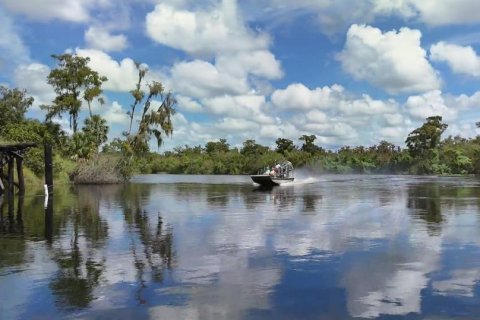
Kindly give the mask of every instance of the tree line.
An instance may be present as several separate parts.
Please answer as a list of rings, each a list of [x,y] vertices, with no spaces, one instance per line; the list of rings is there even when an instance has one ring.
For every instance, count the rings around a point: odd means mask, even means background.
[[[412,131],[405,139],[406,149],[386,141],[381,141],[377,144],[372,146],[344,146],[336,150],[327,150],[315,144],[316,135],[303,135],[298,138],[298,143],[290,139],[284,138],[276,139],[274,148],[259,144],[254,140],[245,140],[240,148],[230,146],[226,139],[208,142],[204,146],[198,145],[193,147],[186,145],[160,155],[152,154],[140,164],[141,170],[146,173],[156,173],[160,172],[175,173],[204,174],[253,174],[266,165],[271,165],[284,159],[290,160],[296,168],[304,167],[317,172],[340,173],[415,174],[437,174],[441,175],[458,174],[480,174],[480,136],[468,139],[457,136],[450,136],[442,141],[441,137],[448,125],[442,122],[442,116],[431,116],[420,127]],[[104,152],[111,152],[110,145],[105,145]]]
[[[96,113],[95,106],[104,104],[102,85],[109,80],[88,66],[89,58],[70,54],[52,55],[56,65],[45,80],[51,85],[56,95],[50,104],[40,106],[46,113],[44,121],[26,118],[26,114],[34,101],[24,89],[0,87],[0,143],[23,142],[52,143],[55,151],[54,171],[58,174],[68,175],[71,180],[80,183],[104,183],[124,180],[137,173],[238,174],[254,174],[258,169],[285,159],[291,161],[295,167],[304,167],[321,172],[340,173],[444,174],[480,174],[480,137],[471,138],[451,137],[442,140],[442,135],[448,126],[440,116],[428,117],[420,127],[412,131],[406,138],[404,148],[383,140],[372,146],[344,146],[336,150],[328,150],[316,144],[316,135],[301,135],[297,141],[282,137],[275,140],[275,147],[271,148],[250,139],[244,141],[240,147],[232,147],[225,138],[208,142],[204,145],[177,147],[172,151],[159,154],[150,150],[149,141],[154,137],[159,148],[164,138],[173,135],[172,117],[175,113],[176,102],[172,93],[166,91],[161,83],[154,81],[146,82],[148,69],[140,63],[136,63],[138,77],[135,85],[130,92],[132,102],[127,113],[129,120],[121,137],[107,142],[109,129],[106,120]],[[41,148],[35,148],[29,151],[25,161],[26,166],[39,176],[43,174],[43,153]],[[68,117],[71,134],[67,134],[54,119]],[[79,118],[82,108],[88,109],[88,115],[81,124]]]

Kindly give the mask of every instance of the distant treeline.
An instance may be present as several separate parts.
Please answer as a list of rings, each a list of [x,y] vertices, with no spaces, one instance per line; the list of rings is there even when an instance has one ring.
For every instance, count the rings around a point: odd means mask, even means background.
[[[70,54],[52,55],[57,65],[45,79],[57,94],[50,104],[40,106],[47,113],[44,121],[26,118],[26,112],[32,105],[34,100],[25,90],[0,86],[0,143],[25,142],[50,143],[55,149],[54,170],[57,178],[70,179],[77,183],[115,183],[127,180],[135,173],[236,174],[251,174],[284,159],[291,161],[295,167],[306,167],[320,172],[341,173],[443,174],[480,174],[480,136],[468,139],[457,136],[440,139],[447,126],[439,115],[430,117],[420,127],[412,131],[405,139],[405,149],[384,140],[373,146],[346,146],[334,151],[325,149],[315,143],[317,137],[313,134],[300,136],[297,141],[280,137],[275,141],[276,147],[272,149],[253,140],[245,140],[241,148],[232,148],[226,140],[211,141],[202,146],[182,146],[162,155],[150,151],[149,143],[153,138],[160,147],[165,137],[171,136],[174,132],[172,117],[175,113],[176,102],[172,93],[166,91],[160,82],[144,83],[148,68],[137,62],[138,82],[130,93],[133,100],[128,111],[129,123],[125,125],[122,137],[108,142],[109,127],[106,120],[93,112],[91,105],[94,101],[104,103],[102,84],[109,80],[88,67],[89,59]],[[25,165],[37,176],[43,176],[43,151],[41,147],[30,149],[25,158]],[[67,134],[60,125],[51,120],[67,116],[73,134]],[[88,107],[88,116],[82,123],[79,119],[80,111]],[[159,107],[152,104],[154,99],[161,102]]]
[[[369,147],[361,146],[345,146],[336,151],[327,150],[315,144],[316,135],[304,135],[299,138],[299,144],[295,144],[293,140],[282,138],[275,140],[276,148],[272,149],[257,143],[253,140],[246,140],[241,148],[231,148],[225,139],[209,142],[204,145],[178,147],[173,150],[162,155],[150,153],[137,161],[137,171],[143,173],[157,173],[161,172],[183,174],[254,174],[261,168],[272,165],[277,161],[285,159],[291,161],[296,168],[305,167],[319,172],[340,173],[421,174],[480,174],[480,135],[472,139],[467,139],[457,136],[441,140],[441,136],[447,127],[440,116],[428,117],[424,124],[410,133],[406,139],[407,148],[402,148],[386,141],[381,141],[377,144]],[[103,153],[113,153],[117,151],[115,141],[103,147]]]

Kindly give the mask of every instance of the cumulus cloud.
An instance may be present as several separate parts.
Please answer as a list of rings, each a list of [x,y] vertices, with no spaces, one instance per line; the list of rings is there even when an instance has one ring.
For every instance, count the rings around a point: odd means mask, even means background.
[[[411,116],[418,120],[423,120],[428,117],[438,115],[442,116],[444,121],[453,120],[457,118],[458,111],[451,107],[447,106],[444,98],[440,90],[434,90],[420,95],[414,96],[410,96],[405,103],[405,107],[409,112]]]
[[[391,31],[383,33],[380,29],[364,25],[352,25],[348,31],[344,49],[337,57],[341,64],[344,71],[351,75],[357,80],[364,80],[392,94],[414,92],[419,93],[440,88],[440,80],[436,72],[426,59],[426,53],[420,45],[421,31],[403,28],[398,31]]]
[[[155,41],[164,45],[197,55],[213,55],[219,53],[233,53],[239,51],[247,51],[265,49],[270,43],[269,37],[265,34],[251,31],[244,26],[243,22],[238,13],[236,0],[224,0],[219,7],[214,8],[209,11],[192,11],[177,9],[170,5],[166,4],[158,4],[153,11],[147,14],[146,21],[147,34]]]
[[[224,118],[219,122],[215,124],[215,127],[225,132],[239,132],[239,133],[256,131],[260,129],[260,127],[258,123],[242,118]]]
[[[430,60],[437,61],[446,62],[454,73],[470,75],[476,77],[480,77],[480,58],[471,46],[460,46],[443,42],[440,42],[430,47]]]
[[[325,108],[332,107],[336,101],[336,96],[345,90],[340,85],[334,85],[330,87],[326,86],[322,88],[318,88],[311,90],[301,83],[295,83],[290,85],[285,89],[275,90],[271,96],[271,100],[275,106],[281,109],[304,110],[315,108]]]
[[[5,73],[12,70],[8,70],[10,66],[22,63],[28,63],[30,59],[29,56],[29,51],[27,47],[24,43],[18,31],[15,27],[12,18],[7,15],[0,6],[0,28],[2,31],[0,34],[0,72]]]
[[[52,19],[59,19],[74,22],[86,22],[90,17],[89,9],[93,6],[100,3],[105,2],[105,0],[34,0],[28,1],[6,0],[0,0],[3,5],[11,11],[20,13],[25,15],[32,19],[44,21]]]
[[[109,52],[110,51],[121,51],[125,49],[128,45],[126,36],[122,34],[112,35],[108,31],[101,28],[95,27],[90,27],[85,33],[85,40],[89,47]]]
[[[218,115],[226,115],[231,117],[249,119],[257,123],[268,124],[273,122],[273,119],[264,112],[266,100],[264,96],[258,95],[239,95],[235,96],[225,95],[207,99],[201,100],[206,109],[212,113]]]
[[[172,88],[177,92],[196,98],[210,97],[225,94],[241,94],[249,91],[249,86],[245,77],[236,77],[220,70],[214,65],[208,62],[201,60],[196,60],[188,62],[181,62],[174,65],[171,69],[171,76],[170,80]]]
[[[47,82],[47,77],[50,72],[50,68],[45,65],[37,63],[32,63],[30,64],[20,65],[15,69],[14,76],[14,80],[17,87],[26,89],[28,94],[32,96],[35,100],[34,103],[34,107],[37,107],[43,104],[50,104],[55,97],[55,93],[52,87]]]
[[[192,99],[192,98],[180,95],[177,95],[176,98],[177,102],[177,106],[181,109],[188,112],[202,112],[202,107],[200,103]]]
[[[283,75],[280,62],[275,57],[272,53],[267,50],[257,50],[249,52],[243,51],[234,53],[218,55],[216,59],[216,65],[218,69],[229,74],[241,77],[244,77],[249,74],[261,77],[267,79],[280,79]]]
[[[480,16],[478,13],[480,10],[480,2],[475,0],[445,0],[441,1],[433,0],[424,0],[420,1],[412,0],[403,0],[405,1],[409,1],[414,8],[418,11],[419,19],[425,23],[434,26],[454,24],[476,23],[480,22]]]
[[[362,144],[366,145],[378,143],[381,139],[386,139],[395,143],[402,143],[404,138],[406,120],[403,116],[399,103],[393,99],[381,100],[375,99],[366,94],[357,95],[347,91],[339,85],[328,87],[310,89],[303,84],[297,83],[289,86],[285,89],[278,89],[271,95],[271,102],[277,111],[282,111],[288,114],[295,113],[291,118],[286,117],[285,121],[290,122],[296,127],[297,131],[307,134],[315,134],[320,142],[329,145]],[[368,122],[368,130],[365,129]]]
[[[110,125],[115,124],[120,124],[124,125],[128,124],[130,120],[129,116],[128,116],[120,103],[116,101],[114,101],[111,105],[106,107],[106,111],[102,114],[102,117],[105,118]]]
[[[352,24],[369,24],[379,19],[393,16],[408,20],[419,22],[431,26],[439,26],[461,24],[472,24],[480,22],[480,17],[477,13],[480,9],[480,3],[475,0],[420,0],[386,0],[364,1],[338,0],[334,1],[322,0],[300,0],[296,1],[282,0],[245,0],[248,14],[253,20],[260,15],[268,17],[268,21],[274,26],[296,19],[303,19],[308,16],[314,15],[320,27],[319,31],[328,35],[334,35],[347,29]]]
[[[122,92],[128,92],[133,89],[138,81],[138,72],[136,68],[134,60],[130,58],[125,58],[120,61],[117,61],[103,51],[94,49],[76,49],[76,53],[81,56],[90,58],[89,66],[100,74],[107,77],[108,81],[104,83],[103,88],[107,90]],[[162,76],[153,70],[149,70],[145,79],[144,83],[154,80],[162,82],[161,80]]]

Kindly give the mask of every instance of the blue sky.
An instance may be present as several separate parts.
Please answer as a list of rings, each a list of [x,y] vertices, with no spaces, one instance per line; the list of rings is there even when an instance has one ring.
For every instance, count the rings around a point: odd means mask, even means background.
[[[136,78],[133,60],[149,66],[148,81],[159,80],[176,95],[178,101],[173,138],[166,140],[162,150],[168,150],[179,145],[198,145],[225,137],[232,146],[239,146],[248,138],[269,146],[279,137],[292,139],[297,143],[302,134],[315,134],[319,145],[330,149],[345,145],[371,145],[386,140],[402,146],[406,136],[428,116],[441,115],[449,126],[447,134],[471,137],[479,134],[474,123],[480,120],[480,90],[480,2],[473,0],[372,0],[366,1],[332,0],[119,0],[0,0],[0,84],[24,88],[36,99],[29,116],[44,119],[39,105],[49,103],[55,95],[44,79],[55,64],[50,54],[70,52],[91,58],[91,67],[110,79],[104,86],[106,103],[93,109],[106,118],[111,128],[110,137],[119,136],[128,123],[126,112],[132,100],[127,92],[133,88]],[[57,120],[67,126],[66,118]],[[85,107],[82,117],[87,115]]]

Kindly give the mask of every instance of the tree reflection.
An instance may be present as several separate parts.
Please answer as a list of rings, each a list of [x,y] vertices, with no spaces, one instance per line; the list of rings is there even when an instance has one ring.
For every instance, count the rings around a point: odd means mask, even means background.
[[[125,222],[127,222],[135,268],[137,271],[137,277],[138,287],[136,291],[136,298],[139,304],[145,304],[147,301],[143,292],[147,287],[147,276],[150,272],[152,281],[159,283],[164,282],[164,269],[171,269],[174,257],[172,248],[173,244],[173,236],[172,229],[164,226],[160,212],[152,222],[151,215],[143,208],[141,199],[148,198],[150,188],[143,188],[137,185],[131,185],[126,188],[122,198]]]
[[[302,212],[307,213],[314,213],[316,212],[316,208],[317,202],[323,197],[320,195],[309,194],[305,194],[302,196],[303,202],[303,207]]]
[[[94,298],[94,290],[100,283],[101,276],[105,269],[105,258],[101,250],[108,236],[108,226],[105,220],[100,217],[99,206],[101,193],[95,192],[85,192],[78,196],[78,202],[76,206],[70,209],[71,219],[68,225],[71,229],[72,233],[70,240],[63,238],[59,238],[52,246],[53,260],[57,263],[58,269],[57,274],[49,285],[56,297],[56,302],[59,308],[72,309],[83,308],[88,307],[91,302]]]
[[[17,211],[16,218],[13,213],[15,209],[11,201],[4,201],[4,197],[0,195],[0,270],[10,267],[21,265],[26,262],[26,244],[23,238],[24,233],[23,220],[24,197],[17,197]],[[7,205],[7,217],[4,216],[4,209]]]
[[[430,183],[413,185],[408,188],[408,194],[407,207],[415,210],[413,215],[425,221],[428,229],[432,234],[437,235],[441,233],[441,224],[443,220],[440,201],[440,188],[438,184]]]

